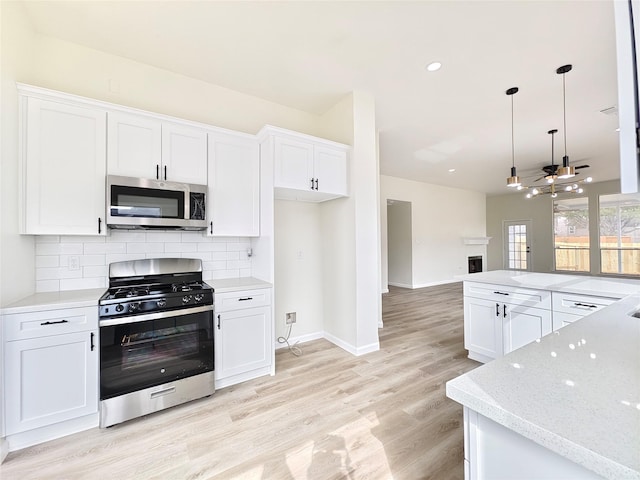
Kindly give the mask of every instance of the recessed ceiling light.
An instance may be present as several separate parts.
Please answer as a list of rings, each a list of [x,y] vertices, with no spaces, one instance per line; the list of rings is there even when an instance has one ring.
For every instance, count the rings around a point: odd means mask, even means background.
[[[452,173],[456,171],[456,169],[454,168],[452,168],[447,171],[450,173]]]
[[[427,71],[433,72],[438,70],[441,68],[442,64],[439,62],[432,62],[426,66]]]

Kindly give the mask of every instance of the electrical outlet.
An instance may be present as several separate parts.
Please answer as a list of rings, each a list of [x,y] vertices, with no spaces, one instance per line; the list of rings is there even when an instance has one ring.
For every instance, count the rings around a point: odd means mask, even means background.
[[[76,271],[80,269],[80,264],[79,257],[77,256],[70,256],[68,259],[68,270],[72,271]]]
[[[290,325],[291,324],[296,323],[296,312],[290,312],[285,314],[285,321],[286,325]]]

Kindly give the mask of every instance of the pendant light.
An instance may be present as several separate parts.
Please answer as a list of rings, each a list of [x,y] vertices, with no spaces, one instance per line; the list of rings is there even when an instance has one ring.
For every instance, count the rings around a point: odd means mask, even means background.
[[[572,70],[572,65],[568,64],[560,67],[556,71],[557,74],[562,75],[563,83],[563,125],[564,147],[564,153],[562,167],[558,169],[557,176],[561,179],[567,179],[575,176],[575,167],[569,165],[569,159],[566,148],[566,104],[565,81],[565,74]]]
[[[547,132],[551,135],[552,142],[551,140],[551,173],[544,177],[547,183],[551,184],[555,182],[557,178],[557,175],[554,160],[554,136],[556,132],[557,134],[558,129],[553,129]]]
[[[513,101],[513,95],[520,90],[516,87],[512,87],[506,91],[506,95],[511,96],[511,136],[512,156],[512,160],[511,175],[507,179],[507,187],[520,187],[521,183],[520,178],[517,176],[515,164],[514,147],[514,128]]]

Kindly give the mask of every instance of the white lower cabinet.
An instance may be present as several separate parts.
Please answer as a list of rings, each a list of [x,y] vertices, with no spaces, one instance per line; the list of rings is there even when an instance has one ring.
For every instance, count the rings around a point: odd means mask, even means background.
[[[7,392],[6,411],[6,430],[8,435],[26,431],[97,412],[98,400],[98,353],[95,344],[96,340],[94,332],[80,332],[9,342],[6,346],[6,357],[7,367],[5,372]],[[94,350],[90,350],[93,334]]]
[[[590,480],[603,478],[553,451],[544,447],[464,406],[465,467],[465,480],[479,480],[502,479],[516,480],[535,479],[573,479]]]
[[[505,305],[506,315],[503,326],[503,348],[505,354],[521,347],[552,332],[552,315],[551,311],[538,308],[534,308],[520,305]]]
[[[274,356],[273,330],[271,308],[271,289],[257,289],[232,292],[228,292],[215,295],[216,308],[215,327],[215,368],[216,388],[221,388],[264,375],[273,374]]]
[[[5,431],[11,451],[98,425],[99,349],[97,307],[84,307],[4,315],[2,319],[5,339],[4,349]]]
[[[620,299],[617,298],[558,292],[552,292],[553,318],[553,331],[557,330],[583,317],[600,310]]]
[[[465,347],[469,352],[469,358],[485,363],[508,353],[552,332],[551,293],[546,291],[496,285],[465,282],[464,287],[464,335]]]

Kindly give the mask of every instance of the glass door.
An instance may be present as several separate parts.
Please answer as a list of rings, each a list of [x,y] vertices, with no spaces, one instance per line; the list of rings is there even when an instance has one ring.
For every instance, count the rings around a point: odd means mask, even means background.
[[[531,269],[531,263],[530,258],[531,254],[529,238],[531,230],[531,220],[525,220],[521,221],[504,221],[503,243],[504,251],[504,269],[530,271]]]

